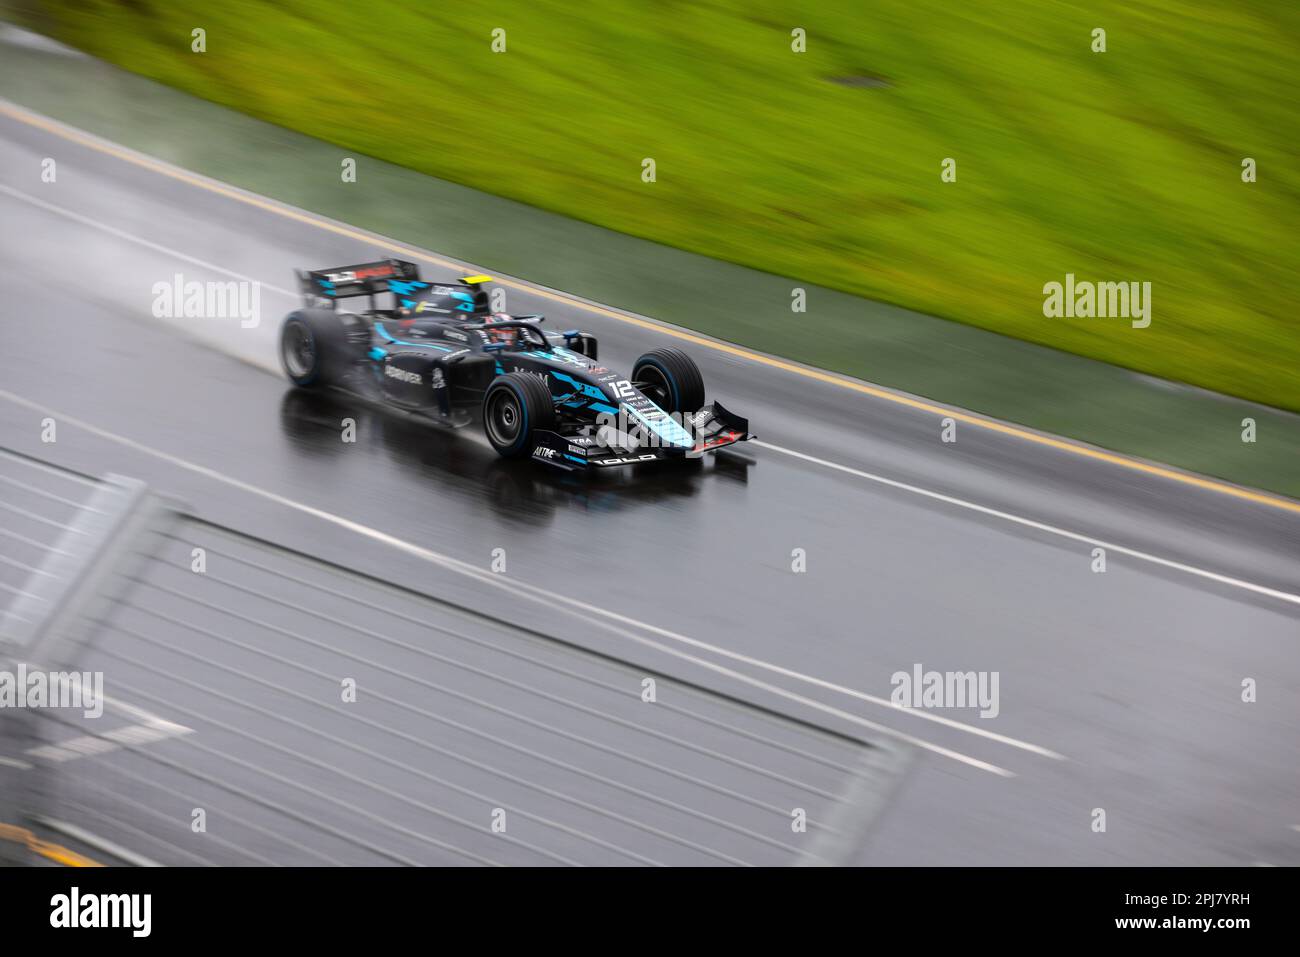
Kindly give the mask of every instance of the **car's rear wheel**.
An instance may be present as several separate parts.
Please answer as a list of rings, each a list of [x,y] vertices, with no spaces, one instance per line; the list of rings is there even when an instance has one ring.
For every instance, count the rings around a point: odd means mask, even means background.
[[[536,431],[554,429],[556,422],[554,403],[550,391],[540,379],[527,373],[515,372],[498,377],[490,385],[484,397],[483,410],[484,429],[489,442],[501,456],[509,458],[521,457],[531,453],[535,444],[533,436]]]
[[[680,350],[665,348],[650,351],[639,358],[634,366],[632,378],[637,387],[666,411],[689,414],[697,412],[703,407],[705,400],[705,390],[702,375],[692,358]]]
[[[295,385],[305,388],[320,388],[337,382],[346,372],[357,350],[348,337],[342,319],[331,310],[317,309],[303,309],[290,314],[282,324],[280,339],[280,359],[286,375]]]

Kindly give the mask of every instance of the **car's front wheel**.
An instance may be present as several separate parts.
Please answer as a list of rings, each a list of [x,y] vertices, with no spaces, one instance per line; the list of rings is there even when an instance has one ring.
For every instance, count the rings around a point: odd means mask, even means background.
[[[498,377],[491,384],[484,395],[483,410],[484,430],[491,445],[502,457],[515,458],[530,454],[534,447],[533,434],[538,430],[549,430],[555,428],[556,420],[554,402],[547,386],[538,378],[527,373],[515,372]]]
[[[705,405],[705,390],[702,375],[693,359],[681,350],[667,348],[653,350],[641,356],[634,365],[632,378],[637,387],[667,412],[675,413],[695,414]]]

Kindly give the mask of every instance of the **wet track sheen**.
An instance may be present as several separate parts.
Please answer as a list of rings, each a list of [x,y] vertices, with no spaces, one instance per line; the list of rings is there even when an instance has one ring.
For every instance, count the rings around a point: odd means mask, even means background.
[[[0,122],[0,253],[6,289],[0,303],[0,388],[24,401],[0,397],[0,444],[88,471],[134,475],[188,502],[199,515],[452,597],[498,602],[498,591],[185,466],[191,464],[483,568],[504,548],[507,575],[660,630],[607,621],[599,627],[556,607],[526,606],[534,626],[561,629],[586,644],[863,735],[882,733],[770,690],[755,688],[633,640],[634,633],[913,738],[920,759],[861,854],[862,863],[1300,863],[1300,735],[1300,604],[1115,552],[1104,575],[1091,572],[1092,545],[787,454],[792,451],[1287,594],[1300,593],[1300,515],[961,424],[956,444],[941,443],[939,417],[694,345],[710,395],[746,417],[762,441],[701,464],[586,477],[552,474],[539,465],[498,461],[475,425],[454,433],[379,411],[344,394],[298,394],[274,370],[277,320],[294,305],[292,269],[381,259],[388,251],[160,175],[7,119]],[[970,710],[937,712],[947,723],[887,708],[891,673],[924,668],[999,672],[1001,711],[994,720]],[[262,281],[261,325],[243,330],[236,321],[154,319],[152,285],[181,272],[186,279],[230,279],[212,267]],[[600,336],[602,363],[621,368],[668,337],[579,307],[510,289],[509,310],[546,313],[551,328],[585,327]],[[55,445],[40,442],[40,420],[51,413],[61,422]],[[40,158],[60,157],[58,183],[40,183]],[[1259,681],[1258,703],[1240,702],[1241,680]],[[1091,832],[1091,809],[1107,809],[1108,833]],[[340,441],[341,419],[357,420],[357,442]],[[806,551],[807,573],[791,572],[792,550]]]

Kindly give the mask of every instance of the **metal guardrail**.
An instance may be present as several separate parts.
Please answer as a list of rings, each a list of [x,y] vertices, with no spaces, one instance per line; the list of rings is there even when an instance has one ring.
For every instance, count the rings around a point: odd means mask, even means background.
[[[33,717],[6,773],[36,785],[20,790],[25,818],[122,852],[115,859],[170,864],[764,864],[848,862],[900,775],[908,754],[893,742],[861,742],[525,627],[187,514],[126,479],[97,482],[27,459],[0,453],[0,541],[23,545],[1,564],[25,574],[1,580],[12,599],[4,623],[10,658],[53,662],[103,674],[109,705],[96,721],[52,710]],[[654,701],[644,700],[647,678],[654,681]],[[803,813],[807,831],[791,826]]]
[[[100,481],[5,450],[0,450],[0,490],[0,540],[6,549],[0,555],[0,566],[8,579],[20,578],[18,585],[0,578],[0,590],[11,597],[0,619],[0,649],[54,661],[73,657],[70,649],[52,646],[56,640],[77,638],[76,617],[95,603],[106,604],[113,600],[112,578],[121,573],[129,544],[162,524],[168,513],[167,505],[147,495],[144,483],[112,474]]]
[[[90,510],[88,500],[99,484],[93,480],[14,453],[6,452],[0,455],[0,564],[0,595],[6,596],[7,607],[0,617],[0,642],[25,647],[42,618],[54,610],[52,588],[59,582],[45,566],[53,561],[73,561],[79,550],[75,541],[81,536],[74,522]]]

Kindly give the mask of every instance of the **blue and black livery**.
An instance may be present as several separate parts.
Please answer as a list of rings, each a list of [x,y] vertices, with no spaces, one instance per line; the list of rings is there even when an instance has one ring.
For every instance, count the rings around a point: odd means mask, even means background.
[[[424,281],[414,263],[392,259],[298,274],[305,306],[286,317],[281,327],[280,354],[287,376],[299,387],[363,388],[394,407],[458,426],[470,421],[469,410],[480,409],[487,439],[503,457],[534,457],[562,469],[619,466],[679,457],[696,457],[751,438],[746,420],[705,399],[703,379],[694,361],[678,349],[655,349],[640,357],[627,377],[599,365],[597,338],[579,330],[544,333],[540,315],[513,316],[492,312],[486,276],[467,276],[455,282]],[[347,310],[342,303],[366,296],[369,306],[360,312]]]

